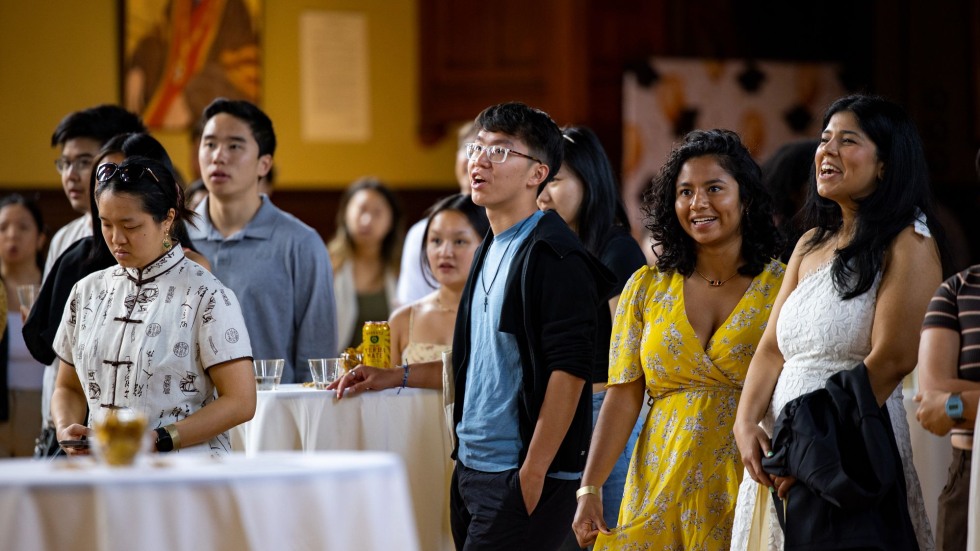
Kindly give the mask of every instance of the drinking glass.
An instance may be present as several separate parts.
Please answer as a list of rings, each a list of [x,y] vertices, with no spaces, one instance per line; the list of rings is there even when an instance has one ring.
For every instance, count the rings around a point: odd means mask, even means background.
[[[29,313],[35,301],[41,286],[34,284],[26,284],[24,285],[16,285],[16,291],[17,297],[22,309],[27,313]]]
[[[344,372],[344,360],[341,358],[323,358],[319,359],[309,359],[308,361],[315,388],[325,390],[329,384],[338,379]]]
[[[146,429],[148,423],[145,415],[129,408],[113,408],[102,411],[94,420],[95,454],[100,460],[110,466],[126,466],[134,463],[139,452],[143,450],[148,440]]]
[[[279,386],[284,365],[284,359],[262,359],[258,360],[253,360],[253,364],[257,388],[257,390],[262,391],[274,390]]]

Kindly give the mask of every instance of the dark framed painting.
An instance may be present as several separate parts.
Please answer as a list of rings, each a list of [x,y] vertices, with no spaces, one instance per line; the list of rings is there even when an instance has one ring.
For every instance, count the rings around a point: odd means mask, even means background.
[[[261,90],[261,42],[262,0],[120,0],[121,44],[121,98],[126,108],[140,115],[149,129],[185,130],[194,126],[206,106],[216,97],[247,100],[258,103]]]

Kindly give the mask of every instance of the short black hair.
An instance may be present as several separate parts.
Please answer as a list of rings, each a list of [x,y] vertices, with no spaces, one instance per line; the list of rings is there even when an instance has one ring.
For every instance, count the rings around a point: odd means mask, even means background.
[[[243,121],[248,125],[259,148],[259,156],[268,155],[274,155],[276,147],[276,138],[271,119],[258,107],[254,104],[245,100],[233,100],[225,98],[216,98],[205,108],[201,122],[202,129],[210,119],[219,114],[225,113]]]
[[[563,160],[563,138],[560,128],[550,116],[543,111],[519,102],[507,102],[486,108],[476,117],[476,124],[480,129],[491,132],[500,132],[522,140],[530,149],[530,154],[540,159],[548,168],[548,174],[539,187],[539,193],[548,182],[552,180],[559,170]]]
[[[90,138],[96,140],[102,145],[118,134],[130,132],[147,132],[146,128],[138,116],[117,105],[103,104],[98,106],[71,113],[61,120],[51,137],[51,147],[63,145],[68,141],[77,138]]]

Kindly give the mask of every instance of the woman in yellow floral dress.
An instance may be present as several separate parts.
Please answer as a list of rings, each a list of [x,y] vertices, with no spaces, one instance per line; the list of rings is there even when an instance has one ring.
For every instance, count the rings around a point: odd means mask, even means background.
[[[718,550],[729,548],[736,496],[743,470],[731,430],[747,367],[766,325],[785,267],[773,258],[778,252],[769,199],[761,183],[760,170],[734,132],[722,130],[692,131],[672,153],[645,200],[650,229],[661,250],[655,266],[638,269],[624,288],[612,332],[608,394],[600,412],[582,481],[573,528],[580,546],[595,543],[595,549]],[[617,527],[609,531],[602,519],[602,505],[597,493],[622,450],[647,393],[650,407],[632,458]]]

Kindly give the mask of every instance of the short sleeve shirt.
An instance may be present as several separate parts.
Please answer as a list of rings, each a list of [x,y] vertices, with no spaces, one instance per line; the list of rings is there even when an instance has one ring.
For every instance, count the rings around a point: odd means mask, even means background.
[[[180,247],[174,248],[142,270],[117,266],[89,275],[73,287],[55,342],[55,351],[61,359],[74,366],[86,395],[90,413],[106,407],[128,407],[146,414],[152,429],[179,421],[211,403],[216,397],[214,384],[207,373],[208,368],[227,361],[252,357],[250,340],[236,296],[203,267],[185,258]],[[227,433],[223,433],[190,450],[222,454],[230,451]]]

